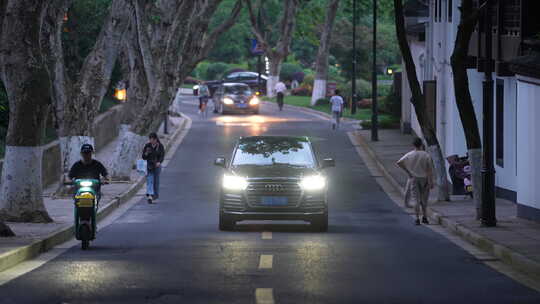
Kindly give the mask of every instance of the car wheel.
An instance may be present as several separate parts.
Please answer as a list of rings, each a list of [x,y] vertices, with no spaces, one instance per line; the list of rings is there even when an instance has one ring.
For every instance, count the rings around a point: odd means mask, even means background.
[[[219,221],[219,230],[224,231],[229,231],[233,230],[235,225],[235,221],[221,211],[220,210]]]
[[[327,232],[328,230],[328,214],[326,211],[323,215],[317,216],[314,217],[312,221],[311,219],[311,224],[314,230],[320,232]]]
[[[253,112],[254,115],[258,115],[259,114],[259,110],[258,109],[254,111]]]

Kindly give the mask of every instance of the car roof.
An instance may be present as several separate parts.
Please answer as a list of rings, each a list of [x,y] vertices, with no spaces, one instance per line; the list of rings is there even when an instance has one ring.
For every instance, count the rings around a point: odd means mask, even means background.
[[[243,83],[223,83],[223,86],[246,86],[250,87],[247,84]]]
[[[291,141],[291,140],[295,140],[299,142],[305,142],[310,143],[309,137],[305,136],[292,136],[270,135],[265,135],[263,136],[252,136],[240,137],[239,139],[239,143],[251,142],[254,141],[275,140],[279,140],[279,139]]]

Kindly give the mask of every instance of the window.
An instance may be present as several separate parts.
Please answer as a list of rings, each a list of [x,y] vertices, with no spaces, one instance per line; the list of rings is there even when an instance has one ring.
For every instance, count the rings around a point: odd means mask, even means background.
[[[453,6],[453,2],[452,0],[448,0],[448,22],[450,23],[452,22]]]
[[[434,21],[437,22],[438,22],[438,6],[439,0],[435,0],[434,13]]]
[[[496,83],[496,131],[496,164],[500,166],[500,167],[504,167],[504,80],[498,79]]]
[[[439,1],[438,8],[438,16],[439,22],[442,22],[442,0],[437,0]]]

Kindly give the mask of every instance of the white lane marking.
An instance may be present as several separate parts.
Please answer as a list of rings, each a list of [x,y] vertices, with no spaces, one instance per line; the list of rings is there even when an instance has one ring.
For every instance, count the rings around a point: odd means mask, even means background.
[[[271,288],[257,288],[255,292],[256,303],[259,304],[274,304],[273,289]]]
[[[263,231],[262,234],[262,239],[269,240],[267,239],[272,239],[272,232],[267,231]]]
[[[259,269],[272,269],[273,263],[273,255],[264,255],[264,254],[260,256],[259,267]]]

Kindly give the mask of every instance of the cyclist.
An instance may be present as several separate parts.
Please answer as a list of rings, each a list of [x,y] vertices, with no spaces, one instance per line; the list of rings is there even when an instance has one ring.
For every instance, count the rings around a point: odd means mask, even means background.
[[[210,94],[209,90],[207,86],[203,84],[199,84],[199,107],[200,113],[202,117],[206,117],[207,115],[207,108],[208,102],[210,98]]]

